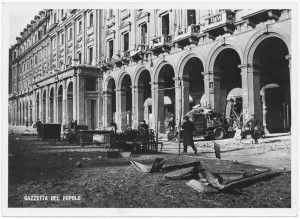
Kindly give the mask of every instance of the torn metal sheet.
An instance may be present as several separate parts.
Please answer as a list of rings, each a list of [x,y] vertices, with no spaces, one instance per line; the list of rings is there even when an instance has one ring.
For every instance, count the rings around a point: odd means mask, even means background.
[[[196,190],[199,192],[212,192],[217,191],[217,190],[208,186],[203,183],[204,182],[198,181],[193,179],[186,183],[187,185]]]
[[[199,170],[203,169],[201,164],[200,161],[196,161],[198,162],[185,163],[185,164],[174,165],[163,167],[163,170],[166,171],[174,170],[183,168],[194,167],[198,167]]]
[[[243,178],[245,174],[244,172],[229,172],[227,173],[214,173],[215,175],[220,177],[225,180],[234,180]]]
[[[270,171],[272,170],[267,170],[267,171],[260,173],[245,177],[245,178],[240,179],[229,182],[223,186],[225,187],[223,188],[228,188],[232,186],[234,186],[245,183],[246,182],[248,182],[260,179],[269,175],[273,174],[275,173]]]
[[[142,172],[147,173],[151,173],[159,171],[162,167],[165,161],[165,159],[161,158],[156,158],[153,164],[150,166],[143,164],[140,163],[135,161],[130,161],[136,168]]]
[[[169,172],[165,174],[164,175],[165,178],[174,179],[184,179],[184,178],[192,176],[194,172],[195,168],[196,167],[187,167],[189,168],[185,168],[170,172]]]

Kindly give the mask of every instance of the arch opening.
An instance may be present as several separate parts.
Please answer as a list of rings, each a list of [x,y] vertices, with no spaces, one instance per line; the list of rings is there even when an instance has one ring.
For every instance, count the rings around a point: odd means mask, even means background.
[[[288,132],[290,131],[291,123],[291,101],[290,78],[289,61],[285,58],[289,53],[288,48],[284,41],[277,37],[269,37],[260,42],[254,52],[253,57],[253,64],[258,64],[260,75],[260,90],[262,109],[263,110],[262,117],[263,125],[266,129],[266,131],[271,133]]]
[[[143,70],[140,74],[138,80],[138,91],[137,104],[138,112],[137,110],[138,116],[138,121],[145,120],[147,124],[148,124],[150,128],[153,128],[153,122],[152,106],[151,101],[149,103],[149,98],[151,99],[151,76],[149,71],[147,70]],[[148,100],[148,104],[144,104],[147,102]]]
[[[62,111],[63,109],[62,104],[63,106],[62,102],[63,104],[63,88],[61,84],[58,89],[57,98],[57,117],[58,123],[62,124],[63,120],[63,111]]]
[[[234,97],[234,105],[232,105],[232,101],[230,101],[232,92],[235,90],[238,90],[242,88],[241,70],[239,66],[241,62],[238,52],[231,48],[226,48],[220,52],[217,56],[213,66],[214,80],[213,85],[209,85],[210,92],[214,93],[214,100],[213,107],[215,111],[221,113],[224,120],[226,116],[232,119],[241,119],[243,106],[243,101],[242,96],[238,96]]]
[[[169,64],[165,64],[161,69],[158,76],[158,119],[158,130],[160,133],[164,133],[168,125],[170,120],[174,119],[175,111],[175,80],[174,82],[175,73],[173,67]],[[165,101],[167,102],[163,101],[166,100],[168,99],[171,101]],[[167,97],[169,98],[164,98]]]
[[[115,122],[116,120],[116,91],[115,93],[116,85],[115,80],[112,78],[110,78],[107,85],[107,91],[106,89],[107,97],[106,101],[107,119],[107,124],[110,125],[111,118],[112,120],[113,118]]]
[[[131,80],[130,75],[126,74],[123,78],[121,84],[121,130],[123,131],[132,126],[132,87],[131,89],[132,84]]]

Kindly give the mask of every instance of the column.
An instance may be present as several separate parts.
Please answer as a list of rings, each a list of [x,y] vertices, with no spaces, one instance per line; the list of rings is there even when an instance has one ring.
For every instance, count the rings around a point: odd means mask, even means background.
[[[155,102],[156,102],[156,112],[155,119],[157,120],[155,124],[157,125],[157,128],[158,132],[162,133],[165,131],[164,118],[165,120],[164,99],[164,85],[162,82],[158,82],[157,87],[155,93],[155,100],[151,100]]]
[[[46,95],[46,111],[45,109],[46,115],[46,122],[49,123],[50,121],[50,103],[49,92],[49,88],[47,85],[45,89]]]
[[[138,90],[139,90],[137,86],[131,86],[132,92],[132,127],[133,129],[137,129],[139,121],[139,103]]]
[[[181,116],[182,116],[186,115],[189,111],[189,78],[182,78],[181,80],[182,98],[181,96],[182,100],[182,112]]]
[[[255,114],[257,119],[257,120],[262,121],[263,119],[261,102],[260,95],[260,76],[258,66],[255,66],[247,64],[238,65],[240,69],[241,67],[242,86],[243,96],[243,116],[244,122],[247,121],[250,115]]]
[[[125,89],[121,89],[120,92],[120,97],[119,95],[120,99],[119,101],[120,105],[120,109],[121,115],[120,113],[121,130],[125,130],[127,127],[127,121],[126,106],[127,102],[126,104],[126,91]]]
[[[36,111],[36,91],[34,88],[33,92],[32,105],[32,120],[33,124],[35,124],[37,120],[36,116],[37,118]]]
[[[152,124],[154,124],[154,127],[153,127],[155,134],[157,133],[158,129],[158,115],[157,117],[158,113],[158,84],[154,82],[152,82],[151,85],[151,89],[152,105],[152,111],[153,119]]]
[[[97,112],[97,116],[98,124],[97,124],[99,128],[103,128],[104,126],[105,120],[103,120],[103,96],[101,95],[103,91],[103,76],[101,75],[102,76],[98,76],[98,90],[99,94],[98,95],[98,99],[97,104],[98,102]]]
[[[112,117],[113,119],[112,114],[112,92],[108,91],[105,91],[103,95],[103,119],[104,127],[109,127],[110,125],[110,121]]]
[[[39,101],[38,99],[39,103],[39,114],[38,116],[40,120],[41,122],[43,118],[43,109],[42,105],[43,107],[42,92],[42,88],[39,88]]]
[[[77,80],[77,108],[77,118],[78,124],[85,124],[85,116],[84,111],[85,113],[84,107],[85,109],[84,95],[85,91],[84,82],[84,78],[79,76],[78,76],[76,80]]]
[[[205,101],[204,105],[200,105],[203,107],[203,106],[207,107],[209,105],[210,101],[210,90],[209,86],[210,74],[209,72],[203,72],[201,73],[204,77],[204,91]]]
[[[64,80],[63,83],[62,98],[62,122],[63,124],[67,124],[68,123],[67,118],[67,93],[66,80]]]
[[[118,130],[122,131],[121,130],[121,96],[120,98],[121,94],[121,90],[119,89],[117,89],[115,90],[116,94],[116,107],[115,122],[117,124]]]
[[[74,120],[77,120],[77,106],[76,108],[77,104],[77,74],[75,73],[72,79],[73,83],[73,99],[72,97],[73,105],[73,113],[72,118],[74,118]]]
[[[142,120],[144,120],[144,90],[143,86],[138,86],[137,89],[136,93],[137,97],[136,101],[137,105],[137,111],[136,116],[137,114],[136,122],[136,126],[138,126],[139,122]]]
[[[175,82],[175,107],[174,111],[175,125],[178,126],[182,121],[182,116],[181,118],[182,112],[182,97],[181,82],[180,78],[173,78],[173,79]]]
[[[212,108],[210,109],[214,109],[217,111],[221,111],[220,106],[220,97],[221,93],[220,86],[220,79],[219,75],[222,73],[219,71],[214,71],[214,73],[210,72],[206,73],[202,73],[204,74],[205,86],[205,94],[209,93],[208,94],[208,96],[207,100],[209,100],[208,106]],[[207,82],[208,80],[208,84]],[[208,89],[208,93],[207,91]]]
[[[57,116],[58,111],[57,106],[58,108],[57,101],[58,103],[57,90],[57,83],[54,83],[53,86],[53,119],[54,123],[58,123],[58,114]]]

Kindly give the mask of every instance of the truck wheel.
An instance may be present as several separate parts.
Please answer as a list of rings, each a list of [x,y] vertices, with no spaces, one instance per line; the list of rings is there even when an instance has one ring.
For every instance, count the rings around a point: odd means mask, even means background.
[[[225,134],[223,130],[219,128],[217,128],[214,132],[214,139],[216,140],[220,140],[224,138]]]

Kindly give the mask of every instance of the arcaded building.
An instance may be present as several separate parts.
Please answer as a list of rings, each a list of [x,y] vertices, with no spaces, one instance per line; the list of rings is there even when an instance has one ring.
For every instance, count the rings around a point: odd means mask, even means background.
[[[10,51],[11,57],[10,61],[9,84],[9,125],[25,125],[27,120],[30,125],[36,122],[38,118],[44,123],[56,123],[67,124],[73,119],[78,121],[78,124],[86,124],[93,129],[101,126],[102,104],[101,91],[102,87],[102,76],[98,63],[102,53],[102,47],[100,38],[102,35],[102,26],[101,22],[102,10],[71,10],[61,9],[59,10],[42,10],[34,18],[24,29],[16,39],[17,43],[11,47]]]
[[[144,119],[153,129],[164,133],[169,117],[174,113],[177,126],[181,116],[186,114],[194,105],[199,104],[205,107],[209,107],[220,113],[226,118],[230,116],[231,110],[231,97],[240,104],[239,113],[243,114],[244,121],[248,119],[251,114],[255,114],[267,130],[271,132],[285,132],[290,130],[291,122],[290,74],[291,46],[291,10],[270,10],[266,9],[256,10],[146,10],[140,9],[136,10],[125,9],[121,10],[106,10],[104,14],[106,24],[104,52],[100,67],[104,75],[103,82],[104,125],[108,125],[112,117],[123,130],[127,127],[136,128],[139,122]]]
[[[141,120],[145,120],[153,130],[165,133],[167,122],[174,114],[176,126],[181,119],[193,106],[200,104],[221,113],[224,118],[228,118],[232,113],[232,99],[237,103],[236,112],[243,115],[243,122],[253,113],[270,133],[291,131],[291,87],[292,75],[290,71],[291,53],[291,10],[286,9],[280,10],[267,9],[253,10],[181,10],[177,9],[161,10],[128,9],[116,10],[92,10],[43,10],[28,24],[17,38],[18,43],[11,48],[9,114],[9,123],[13,125],[24,125],[26,120],[34,123],[38,117],[44,122],[58,122],[64,124],[75,118],[79,124],[87,124],[91,129],[108,127],[112,117],[121,131],[129,127],[136,128]]]

